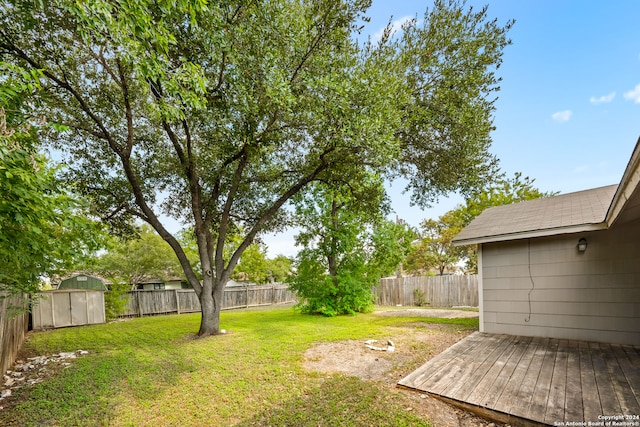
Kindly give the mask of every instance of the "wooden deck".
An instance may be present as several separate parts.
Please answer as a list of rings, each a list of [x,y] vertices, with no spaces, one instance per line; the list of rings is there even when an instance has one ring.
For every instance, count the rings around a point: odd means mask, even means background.
[[[476,332],[434,358],[399,382],[399,386],[421,391],[496,421],[517,425],[568,425],[572,422],[605,424],[603,416],[623,416],[616,422],[640,422],[640,347],[577,341],[489,334]]]

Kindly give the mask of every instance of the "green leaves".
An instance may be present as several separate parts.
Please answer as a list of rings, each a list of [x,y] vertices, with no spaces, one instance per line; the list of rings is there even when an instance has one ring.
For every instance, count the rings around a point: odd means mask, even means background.
[[[398,133],[403,143],[403,162],[400,171],[409,181],[413,202],[421,206],[427,206],[441,195],[457,189],[467,196],[497,173],[496,160],[489,152],[495,99],[500,79],[495,73],[501,63],[503,49],[512,42],[506,36],[514,21],[501,26],[494,20],[489,19],[486,7],[476,12],[470,7],[465,11],[465,2],[454,0],[435,1],[433,8],[426,12],[422,24],[414,23],[405,28],[402,38],[402,56],[407,68],[407,80],[412,99],[406,106],[403,124]]]
[[[156,233],[148,226],[144,226],[139,229],[138,238],[131,238],[127,240],[113,239],[108,246],[105,252],[95,259],[92,264],[84,267],[85,270],[94,271],[113,282],[118,283],[125,283],[130,286],[149,280],[168,280],[183,276],[180,265],[169,245]],[[191,254],[192,262],[195,262],[196,254]]]
[[[401,270],[408,256],[412,251],[414,241],[418,236],[417,231],[407,225],[401,220],[396,222],[387,220],[375,225],[371,237],[371,243],[373,250],[368,266],[372,271],[376,271],[377,275],[381,277],[386,277],[403,273]]]
[[[291,281],[291,288],[297,291],[301,301],[299,306],[304,313],[319,313],[330,316],[368,311],[373,303],[371,288],[380,277],[381,268],[371,263],[371,249],[368,228],[381,219],[382,206],[384,202],[382,185],[373,175],[366,180],[352,187],[335,183],[314,185],[307,198],[298,201],[297,208],[298,221],[303,230],[296,237],[297,244],[304,246],[297,256],[296,273]]]
[[[55,169],[51,168],[44,157],[18,146],[14,139],[15,135],[9,136],[0,134],[0,220],[0,261],[4,267],[0,270],[0,289],[12,293],[22,292],[31,293],[37,292],[41,276],[51,275],[69,266],[99,244],[99,229],[86,215],[86,207],[77,199],[59,187],[60,182],[55,178]]]

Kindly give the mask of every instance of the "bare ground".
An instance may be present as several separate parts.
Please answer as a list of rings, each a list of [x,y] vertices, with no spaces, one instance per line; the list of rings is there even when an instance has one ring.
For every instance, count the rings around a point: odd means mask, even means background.
[[[351,340],[331,343],[321,343],[306,352],[304,366],[309,370],[328,374],[337,373],[355,376],[365,380],[375,382],[378,386],[399,394],[407,408],[428,421],[435,427],[455,427],[478,426],[487,427],[501,425],[481,418],[424,394],[418,392],[396,388],[397,382],[426,362],[472,332],[452,325],[434,324],[423,322],[414,322],[403,326],[390,328],[388,336],[372,345],[383,348],[387,347],[387,339],[394,344],[394,352],[372,350],[366,347],[364,341]],[[471,311],[423,309],[410,308],[379,311],[374,314],[382,316],[439,317],[449,318],[460,317],[477,317],[479,313]]]

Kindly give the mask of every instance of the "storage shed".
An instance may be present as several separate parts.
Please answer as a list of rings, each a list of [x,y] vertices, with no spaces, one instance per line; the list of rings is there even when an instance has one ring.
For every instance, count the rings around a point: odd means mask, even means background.
[[[640,345],[640,139],[619,184],[487,209],[457,235],[453,242],[459,245],[478,244],[479,301],[480,305],[480,331],[489,333],[582,340],[622,344]]]

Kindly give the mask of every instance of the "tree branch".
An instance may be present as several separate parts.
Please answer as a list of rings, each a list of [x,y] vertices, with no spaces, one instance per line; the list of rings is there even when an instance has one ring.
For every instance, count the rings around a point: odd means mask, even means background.
[[[223,257],[224,243],[226,239],[229,225],[230,214],[231,208],[235,200],[235,197],[241,181],[243,173],[248,161],[248,155],[246,145],[245,146],[240,157],[238,165],[235,171],[231,186],[228,193],[223,210],[220,216],[220,221],[216,247],[215,262],[216,272],[224,271],[224,262]]]
[[[328,147],[319,157],[320,163],[310,172],[293,185],[279,197],[254,225],[231,257],[226,268],[223,272],[224,277],[228,279],[231,273],[237,264],[241,255],[250,245],[261,230],[265,223],[271,219],[289,199],[299,192],[302,188],[317,178],[319,174],[331,166],[332,162],[327,160],[326,156],[335,150],[335,147]]]

